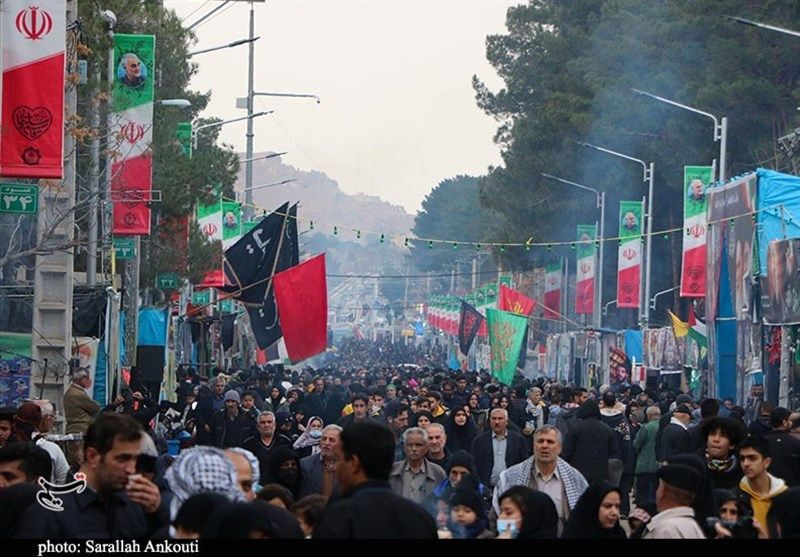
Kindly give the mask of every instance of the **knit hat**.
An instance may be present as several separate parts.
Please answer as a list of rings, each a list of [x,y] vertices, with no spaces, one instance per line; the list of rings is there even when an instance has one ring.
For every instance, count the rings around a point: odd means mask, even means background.
[[[275,414],[276,427],[280,427],[280,426],[292,421],[291,413],[284,411],[280,411]]]
[[[224,401],[226,402],[230,400],[234,400],[237,404],[240,403],[240,397],[238,392],[234,390],[230,390],[225,393],[224,397]]]
[[[473,510],[479,519],[486,519],[486,506],[484,501],[480,494],[477,478],[470,474],[464,477],[459,484],[451,494],[448,502],[451,508],[460,505],[465,506]]]
[[[465,450],[459,450],[452,454],[446,468],[448,475],[454,466],[461,466],[467,469],[471,474],[476,470],[473,456]]]
[[[659,469],[657,473],[657,478],[664,481],[667,485],[693,493],[697,491],[701,484],[702,479],[698,472],[693,468],[689,466],[681,464],[667,464]]]
[[[675,409],[673,413],[682,413],[686,414],[691,415],[691,411],[687,405],[685,404],[679,404]]]

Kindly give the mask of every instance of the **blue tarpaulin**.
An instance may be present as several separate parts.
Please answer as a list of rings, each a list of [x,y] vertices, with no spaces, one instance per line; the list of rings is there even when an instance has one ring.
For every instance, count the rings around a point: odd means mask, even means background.
[[[156,308],[142,308],[139,312],[138,327],[138,346],[165,346],[167,337],[167,310]]]
[[[632,361],[634,358],[637,363],[643,363],[643,332],[640,330],[624,330],[625,353]]]
[[[760,272],[762,276],[766,275],[766,261],[769,242],[780,239],[800,237],[800,177],[785,174],[771,170],[758,168],[757,172],[758,184],[757,206],[758,210],[758,245]],[[781,216],[781,204],[783,208],[783,220]]]

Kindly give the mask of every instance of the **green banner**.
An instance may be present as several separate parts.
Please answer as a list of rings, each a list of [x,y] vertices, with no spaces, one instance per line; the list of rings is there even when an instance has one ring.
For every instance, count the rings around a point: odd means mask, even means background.
[[[227,314],[235,313],[236,311],[235,300],[229,298],[222,300],[219,304],[219,309],[220,313]]]
[[[244,235],[251,231],[260,221],[261,220],[256,220],[254,221],[246,221],[242,222],[242,225],[241,234]]]
[[[233,244],[242,234],[241,204],[237,202],[224,201],[221,203],[222,211],[222,235],[223,247],[227,248],[228,246]]]
[[[713,180],[713,167],[709,166],[684,166],[684,194],[685,192],[684,214],[685,220],[699,214],[705,215],[706,211],[706,191],[709,185]]]
[[[154,96],[155,69],[154,65],[155,55],[155,37],[151,35],[140,35],[114,34],[114,71],[113,112],[119,112],[153,102]]]
[[[597,229],[596,225],[577,225],[577,245],[576,249],[577,253],[577,259],[581,259],[594,256],[597,250],[595,243],[597,233]]]
[[[619,236],[621,241],[635,237],[637,238],[642,235],[642,202],[638,201],[620,201],[620,217]]]
[[[492,375],[506,385],[511,385],[515,372],[521,348],[524,340],[528,318],[511,313],[490,308],[486,310],[489,333],[489,340],[491,352],[491,363]]]
[[[181,122],[177,124],[176,137],[182,148],[184,156],[191,158],[193,145],[192,140],[192,122]]]

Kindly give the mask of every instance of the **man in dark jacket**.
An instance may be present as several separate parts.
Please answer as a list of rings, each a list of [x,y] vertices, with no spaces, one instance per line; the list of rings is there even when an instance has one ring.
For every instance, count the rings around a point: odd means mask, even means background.
[[[335,448],[337,459],[336,476],[343,498],[328,505],[314,531],[314,539],[437,539],[437,533],[434,521],[422,507],[393,493],[389,487],[388,480],[393,461],[395,444],[393,435],[387,427],[373,422],[364,422],[351,425],[342,431],[339,444]]]
[[[597,400],[589,399],[582,403],[576,414],[577,419],[568,429],[562,454],[563,458],[583,475],[589,484],[607,478],[609,458],[620,459],[620,454],[612,429],[601,421],[600,409]]]
[[[768,471],[773,475],[784,480],[789,487],[800,485],[800,441],[788,433],[791,427],[790,418],[791,413],[787,408],[778,407],[772,411],[770,419],[773,428],[772,432],[764,437],[769,444],[771,463]]]
[[[63,512],[55,512],[40,505],[30,505],[22,516],[15,536],[19,538],[54,539],[146,539],[164,525],[160,514],[161,496],[158,487],[142,475],[135,474],[137,460],[141,450],[142,427],[129,415],[118,413],[102,413],[96,418],[87,431],[84,442],[85,459],[80,470],[89,489],[57,495],[63,502]]]
[[[678,405],[673,412],[669,422],[661,431],[656,446],[656,455],[659,462],[663,462],[673,456],[679,454],[690,452],[690,441],[687,429],[688,424],[691,419],[691,412],[687,405],[682,403]]]
[[[225,395],[224,400],[225,408],[214,415],[212,422],[212,428],[214,436],[214,445],[221,448],[238,447],[243,447],[245,441],[256,434],[256,426],[251,414],[241,411],[239,394],[235,390],[230,390]]]
[[[196,442],[199,445],[212,445],[214,442],[214,435],[212,429],[212,422],[214,415],[224,408],[225,379],[218,377],[211,382],[211,392],[206,392],[199,397],[196,413],[196,429],[197,427]]]
[[[475,460],[480,481],[484,485],[493,487],[497,482],[501,473],[508,468],[525,460],[530,456],[530,445],[521,434],[508,429],[508,412],[504,409],[496,408],[491,411],[489,419],[491,430],[479,435],[473,440],[470,451]],[[505,455],[497,460],[496,455]]]

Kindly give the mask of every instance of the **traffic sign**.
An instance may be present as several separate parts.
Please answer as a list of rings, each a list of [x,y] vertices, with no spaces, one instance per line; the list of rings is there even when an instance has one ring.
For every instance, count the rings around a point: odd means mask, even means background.
[[[37,214],[38,204],[38,187],[34,185],[29,185],[7,184],[0,184],[0,213],[33,214]]]
[[[156,276],[156,288],[163,289],[178,289],[179,279],[177,273],[164,273]]]
[[[205,289],[203,290],[195,290],[192,295],[192,303],[195,305],[205,305],[211,303],[211,293],[210,289]]]
[[[116,259],[122,259],[127,260],[132,259],[136,256],[134,238],[130,237],[115,237],[113,240],[113,244]]]

